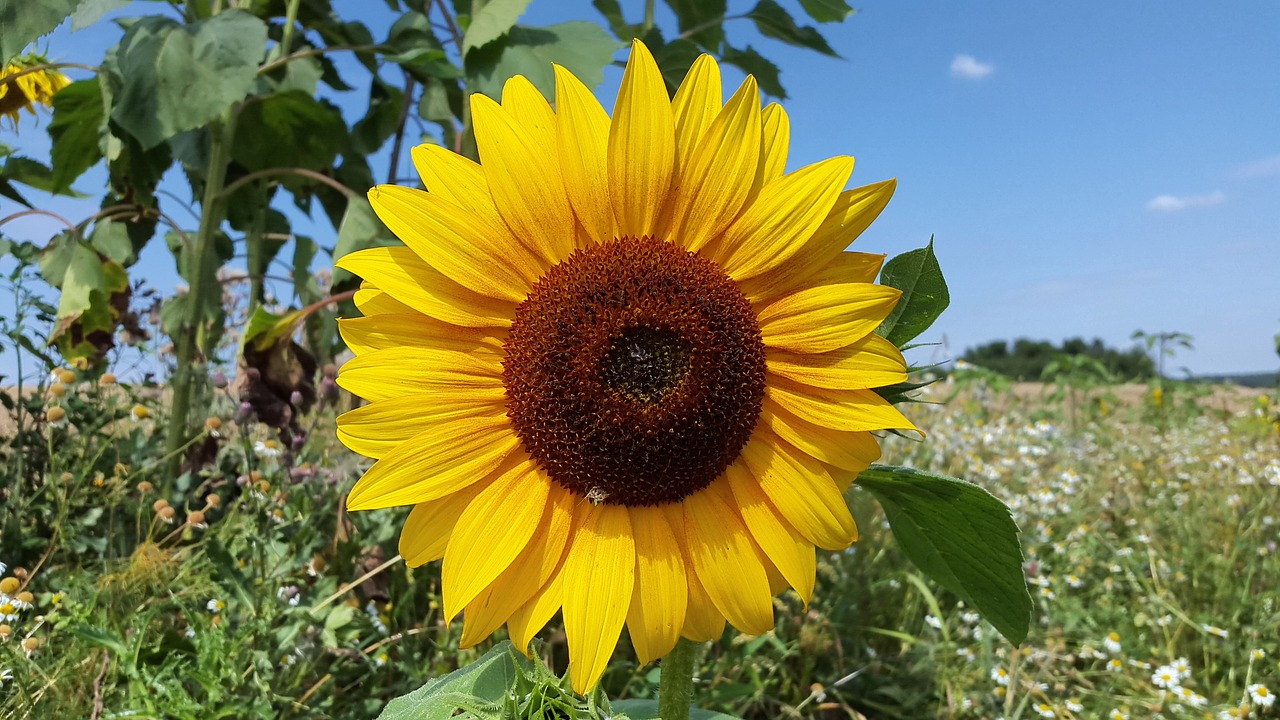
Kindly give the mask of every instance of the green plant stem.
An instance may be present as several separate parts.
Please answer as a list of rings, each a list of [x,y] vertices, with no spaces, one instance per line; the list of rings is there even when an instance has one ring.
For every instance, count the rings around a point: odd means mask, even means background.
[[[265,298],[264,287],[264,276],[267,270],[265,252],[265,228],[267,208],[269,201],[266,183],[259,182],[253,189],[255,208],[251,228],[245,238],[246,244],[247,266],[250,283],[250,292],[249,299],[251,307],[262,304]]]
[[[692,692],[694,668],[699,644],[681,637],[674,649],[662,659],[660,670],[659,701],[659,716],[664,720],[688,720],[692,701]]]
[[[214,300],[220,295],[220,289],[212,272],[217,265],[215,253],[215,238],[222,221],[222,204],[219,197],[224,185],[234,124],[233,111],[228,111],[222,118],[210,124],[209,166],[202,204],[202,212],[191,269],[189,309],[175,340],[177,363],[173,386],[173,399],[165,454],[169,457],[167,468],[170,479],[176,476],[182,461],[178,452],[187,440],[189,411],[198,373],[194,363],[200,328],[203,324],[210,293],[216,293]]]
[[[292,41],[297,18],[298,11],[300,4],[300,0],[288,0],[286,7],[286,17],[281,40],[281,57],[287,56],[290,52],[292,48]]]

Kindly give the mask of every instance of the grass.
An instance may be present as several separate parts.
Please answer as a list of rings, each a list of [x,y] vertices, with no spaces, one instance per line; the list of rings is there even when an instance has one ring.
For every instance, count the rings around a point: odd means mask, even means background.
[[[1136,405],[1106,400],[1106,389],[1021,400],[972,382],[948,403],[907,408],[929,437],[925,443],[888,440],[885,460],[974,479],[1012,507],[1023,532],[1027,574],[1037,607],[1032,636],[1014,649],[970,610],[915,571],[897,551],[874,501],[855,487],[849,494],[863,539],[847,552],[820,555],[817,597],[807,609],[791,594],[777,599],[777,630],[756,638],[730,632],[703,650],[694,694],[702,706],[749,718],[1103,718],[1278,716],[1262,694],[1280,689],[1280,561],[1276,554],[1280,528],[1280,436],[1271,423],[1276,409],[1262,398],[1225,413],[1188,389],[1165,387],[1159,403],[1147,392]],[[375,717],[387,701],[478,657],[490,646],[459,650],[460,626],[441,621],[438,565],[410,571],[394,559],[403,510],[345,514],[341,499],[365,465],[335,441],[333,400],[304,419],[305,433],[286,448],[271,429],[246,417],[227,390],[212,390],[205,433],[185,452],[196,468],[174,478],[163,474],[164,404],[153,387],[104,385],[99,378],[74,374],[21,399],[28,420],[8,428],[0,459],[0,551],[7,603],[0,603],[0,718]],[[657,667],[638,667],[625,638],[602,684],[610,697],[656,697]],[[565,667],[564,637],[552,624],[539,651],[555,672]],[[54,406],[65,412],[64,424],[47,422]],[[941,400],[956,387],[939,385],[932,396]]]

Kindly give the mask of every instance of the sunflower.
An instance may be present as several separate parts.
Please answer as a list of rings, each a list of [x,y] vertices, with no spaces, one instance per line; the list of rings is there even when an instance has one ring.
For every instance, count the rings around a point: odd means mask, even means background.
[[[337,383],[370,402],[339,417],[338,435],[350,449],[376,460],[348,495],[350,510],[413,505],[400,538],[400,552],[411,567],[441,558],[445,617],[464,616],[462,645],[475,644],[505,624],[513,643],[524,650],[557,611],[562,611],[574,689],[584,693],[598,682],[625,626],[642,664],[668,653],[682,636],[699,642],[721,637],[726,621],[752,635],[774,627],[773,596],[790,586],[807,604],[815,586],[815,548],[846,549],[858,535],[842,492],[880,453],[872,431],[913,425],[872,389],[906,379],[904,358],[892,344],[873,333],[899,300],[900,291],[872,283],[885,256],[843,251],[890,200],[894,180],[843,192],[854,159],[835,157],[784,175],[790,122],[776,103],[763,109],[754,77],[722,103],[720,69],[709,55],[698,58],[672,100],[650,51],[636,40],[611,118],[577,77],[556,66],[555,108],[522,76],[504,86],[501,103],[473,94],[471,107],[481,164],[428,144],[414,149],[414,162],[428,191],[381,185],[368,194],[376,213],[406,246],[354,251],[336,264],[364,279],[354,301],[365,317],[341,320],[341,333],[356,356],[342,368]]]
[[[36,104],[52,109],[52,96],[72,82],[67,77],[58,71],[42,67],[34,71],[26,72],[29,68],[47,65],[47,59],[34,54],[19,58],[15,58],[0,71],[0,117],[7,117],[16,131],[20,111],[24,109],[35,115]]]

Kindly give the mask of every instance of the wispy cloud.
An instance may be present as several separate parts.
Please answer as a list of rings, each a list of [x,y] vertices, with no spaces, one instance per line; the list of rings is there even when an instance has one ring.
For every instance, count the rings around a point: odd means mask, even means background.
[[[995,64],[981,62],[969,54],[960,54],[955,57],[950,66],[951,76],[969,80],[981,80],[994,72]]]
[[[1222,204],[1226,201],[1226,195],[1219,190],[1208,194],[1183,196],[1163,195],[1157,196],[1148,202],[1146,206],[1149,211],[1170,213],[1177,212],[1191,208],[1204,207]]]
[[[1280,155],[1262,159],[1245,164],[1237,168],[1235,174],[1239,177],[1245,179],[1256,179],[1268,177],[1280,176]]]

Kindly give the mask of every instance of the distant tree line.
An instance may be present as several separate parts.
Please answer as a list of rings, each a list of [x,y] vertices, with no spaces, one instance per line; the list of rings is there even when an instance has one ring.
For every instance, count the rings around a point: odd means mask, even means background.
[[[1059,355],[1085,356],[1098,360],[1119,380],[1124,381],[1151,379],[1157,372],[1153,360],[1139,346],[1123,351],[1106,346],[1102,340],[1095,338],[1090,342],[1078,337],[1064,340],[1059,347],[1048,341],[1019,338],[1011,343],[1003,340],[995,341],[965,350],[961,358],[965,361],[1017,380],[1040,380],[1046,366]]]

